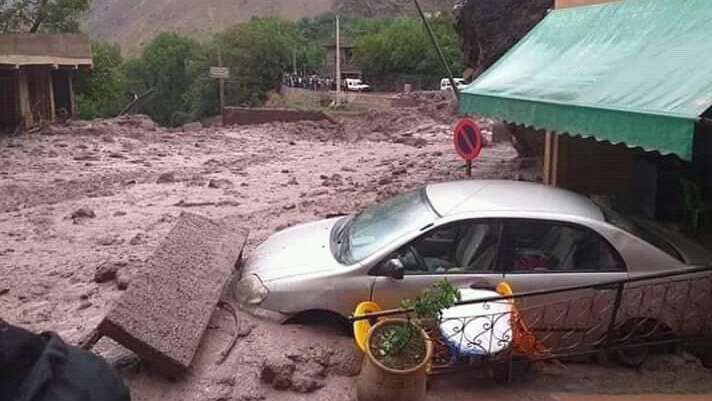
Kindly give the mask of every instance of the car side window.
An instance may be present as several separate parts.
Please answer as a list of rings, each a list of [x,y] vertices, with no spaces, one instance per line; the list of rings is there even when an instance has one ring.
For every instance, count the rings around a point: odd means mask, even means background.
[[[590,229],[579,226],[548,221],[530,220],[510,220],[505,225],[505,239],[503,245],[507,269],[512,272],[524,273],[529,272],[600,272],[621,271],[625,269],[621,259],[617,253],[607,241],[597,233]]]
[[[488,221],[471,221],[451,224],[437,228],[415,240],[401,250],[400,255],[406,269],[405,274],[461,274],[471,272],[489,272],[495,270],[500,232],[500,224]]]

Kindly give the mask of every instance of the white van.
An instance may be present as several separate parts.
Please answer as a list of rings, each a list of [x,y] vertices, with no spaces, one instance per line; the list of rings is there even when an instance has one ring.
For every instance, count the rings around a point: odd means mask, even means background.
[[[355,91],[359,92],[366,91],[370,90],[370,86],[366,84],[360,79],[354,79],[348,78],[344,80],[344,85],[346,90],[351,91]]]
[[[440,89],[443,90],[452,90],[452,87],[449,78],[442,78],[440,84]],[[458,89],[462,89],[466,86],[465,79],[461,78],[454,78],[454,80],[458,88]]]

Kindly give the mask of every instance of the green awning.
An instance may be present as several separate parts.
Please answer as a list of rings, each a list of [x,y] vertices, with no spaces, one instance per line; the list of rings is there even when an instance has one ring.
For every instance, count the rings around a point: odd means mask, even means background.
[[[712,105],[712,0],[627,0],[621,2],[554,10],[514,47],[461,93],[458,107],[462,113],[494,117],[501,120],[556,132],[595,138],[664,154],[675,154],[690,161],[692,154],[692,142],[695,120]]]

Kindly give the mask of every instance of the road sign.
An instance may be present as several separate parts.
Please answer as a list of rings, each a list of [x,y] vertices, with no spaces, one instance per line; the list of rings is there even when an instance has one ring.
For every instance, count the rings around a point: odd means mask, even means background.
[[[229,79],[230,75],[229,67],[210,67],[209,76],[210,78],[221,79]]]
[[[483,142],[482,136],[479,128],[476,122],[468,118],[462,118],[457,124],[455,128],[454,141],[455,150],[460,157],[467,161],[471,161],[479,155],[482,148]]]

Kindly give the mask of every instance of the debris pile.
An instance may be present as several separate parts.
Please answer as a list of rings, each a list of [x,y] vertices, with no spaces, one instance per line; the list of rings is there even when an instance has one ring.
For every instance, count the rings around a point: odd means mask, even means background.
[[[141,136],[148,132],[165,131],[147,116],[143,115],[125,115],[110,119],[100,119],[89,121],[84,121],[72,120],[62,123],[49,123],[38,126],[28,131],[27,134],[54,135],[94,135],[125,136],[130,137]]]
[[[310,393],[324,387],[324,379],[331,374],[339,376],[353,377],[359,373],[361,362],[361,356],[355,350],[347,355],[338,355],[334,350],[310,348],[265,360],[260,373],[260,380],[264,383],[271,385],[275,390],[286,391],[292,391],[300,393]]]

